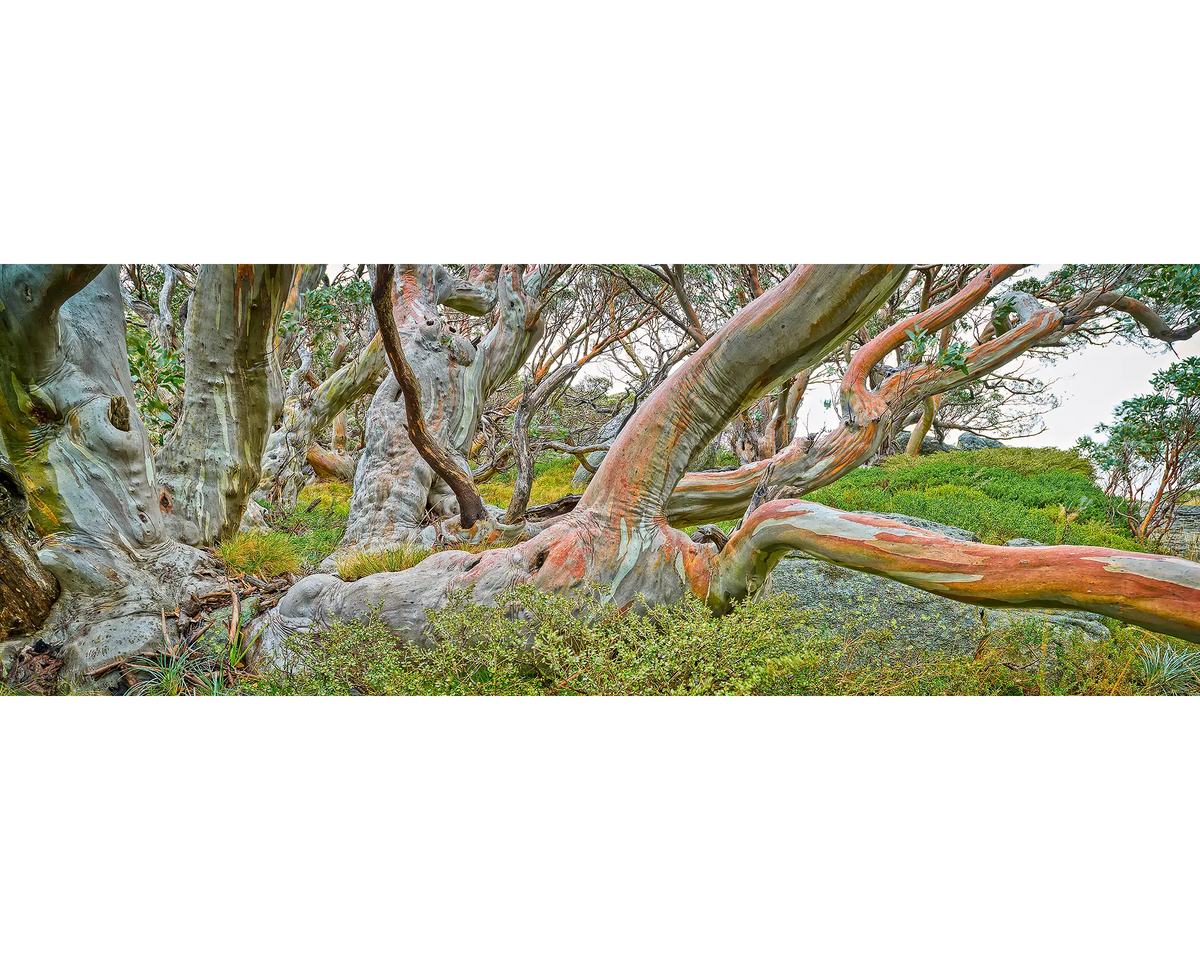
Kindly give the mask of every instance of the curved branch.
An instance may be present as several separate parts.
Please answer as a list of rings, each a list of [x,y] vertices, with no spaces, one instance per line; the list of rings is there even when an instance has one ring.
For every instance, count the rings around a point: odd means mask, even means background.
[[[886,407],[866,384],[868,374],[891,352],[904,344],[910,332],[920,335],[938,331],[957,320],[980,302],[995,285],[1016,273],[1024,265],[992,264],[958,293],[939,304],[916,315],[897,322],[872,339],[854,354],[843,379],[841,389],[843,419],[861,423],[882,416]]]
[[[1047,607],[1087,610],[1200,644],[1200,565],[1177,557],[1150,555],[1089,546],[1004,547],[956,540],[889,519],[859,515],[800,500],[778,500],[766,504],[753,513],[720,553],[709,596],[718,606],[756,591],[780,557],[793,550],[843,566],[893,579],[950,599],[997,607]]]
[[[810,265],[794,271],[780,283],[745,307],[681,366],[648,398],[617,438],[580,503],[582,507],[602,507],[614,514],[649,516],[659,514],[694,456],[744,407],[772,388],[776,383],[819,359],[863,325],[902,281],[908,267],[893,265]]]
[[[1008,332],[978,345],[965,358],[965,370],[930,362],[906,368],[889,376],[871,396],[882,412],[863,423],[845,422],[810,448],[800,436],[771,460],[756,461],[732,471],[692,473],[682,478],[667,503],[666,517],[676,527],[739,517],[766,469],[773,465],[775,482],[793,487],[792,495],[798,496],[832,482],[869,459],[890,432],[894,422],[902,422],[911,408],[927,397],[981,377],[1016,358],[1034,346],[1053,342],[1066,331],[1066,318],[1057,307],[1044,308],[1029,294],[1012,294],[1013,309],[1024,321]]]
[[[1143,302],[1116,292],[1097,291],[1086,293],[1070,304],[1069,308],[1085,313],[1092,311],[1099,307],[1107,307],[1127,314],[1143,327],[1149,336],[1162,342],[1171,343],[1189,339],[1200,331],[1200,320],[1182,328],[1171,328],[1153,308]]]
[[[416,450],[453,491],[460,508],[460,524],[466,530],[488,515],[485,506],[470,476],[428,431],[423,412],[420,384],[407,360],[392,309],[392,295],[395,267],[390,263],[377,265],[372,299],[383,345],[404,397],[408,434]],[[407,288],[416,282],[415,274],[408,274],[396,285],[402,305],[407,302],[410,292]]]

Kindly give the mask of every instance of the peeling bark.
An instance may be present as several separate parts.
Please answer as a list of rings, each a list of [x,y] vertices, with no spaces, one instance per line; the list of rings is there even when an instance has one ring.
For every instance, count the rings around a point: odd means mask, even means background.
[[[956,381],[1008,361],[1014,354],[1062,333],[1064,314],[1019,299],[1015,304],[1021,323],[970,352],[967,373],[923,363],[883,380],[874,391],[851,392],[859,419],[817,454],[824,461],[804,464],[796,445],[738,480],[755,482],[741,503],[752,505],[740,529],[723,545],[719,536],[690,539],[667,521],[672,496],[692,455],[744,407],[848,338],[901,282],[903,268],[803,267],[741,312],[668,379],[629,420],[575,510],[516,546],[480,554],[445,551],[404,572],[377,574],[348,584],[328,574],[303,579],[263,621],[262,652],[269,656],[287,634],[376,611],[402,642],[428,644],[427,611],[442,607],[461,590],[480,603],[492,603],[507,588],[522,584],[565,595],[596,585],[617,606],[673,602],[690,592],[720,611],[763,587],[775,562],[790,549],[896,579],[948,597],[987,605],[1061,607],[1092,610],[1186,638],[1200,640],[1200,565],[1182,560],[1087,547],[1007,548],[953,541],[895,522],[848,514],[796,500],[773,500],[757,506],[774,482],[772,472],[802,469],[811,477],[825,477],[858,461],[886,435],[892,418]]]
[[[574,511],[517,546],[475,554],[447,550],[401,573],[378,574],[349,584],[325,573],[304,579],[265,619],[262,643],[267,654],[289,633],[340,618],[354,618],[376,607],[385,623],[405,642],[426,643],[426,611],[445,605],[454,591],[466,590],[476,602],[488,603],[513,584],[530,583],[543,590],[568,594],[597,582],[615,604],[674,602],[688,592],[706,598],[717,551],[711,543],[697,543],[662,519],[661,507],[694,454],[712,439],[738,410],[813,361],[864,323],[903,278],[904,268],[843,266],[800,269],[745,309],[678,369],[632,416]]]
[[[499,385],[515,374],[543,333],[539,299],[559,271],[545,264],[527,276],[525,265],[512,265],[500,278],[496,266],[485,267],[467,280],[455,278],[439,265],[400,265],[393,303],[400,339],[423,396],[423,418],[431,434],[469,476],[467,457],[488,397]],[[457,510],[452,492],[415,449],[408,436],[405,403],[395,375],[389,374],[376,392],[367,415],[365,447],[356,472],[348,525],[339,551],[383,549],[401,540],[432,535],[431,520],[453,519]],[[480,317],[499,307],[499,319],[477,345],[449,330],[437,310],[442,304]],[[324,565],[332,570],[334,557]]]
[[[1132,553],[1090,546],[1004,547],[956,540],[889,519],[865,516],[799,500],[776,500],[757,509],[718,556],[711,596],[722,606],[760,590],[772,567],[787,553],[796,549],[819,559],[893,579],[954,600],[995,607],[1043,607],[1085,610],[1200,643],[1200,565],[1177,557]]]
[[[392,264],[378,264],[372,300],[379,323],[379,330],[388,359],[404,400],[407,433],[410,441],[421,457],[453,492],[458,505],[461,527],[469,530],[487,515],[482,499],[474,485],[469,467],[457,461],[429,430],[424,417],[420,383],[405,355],[403,344],[393,316],[391,299],[394,290],[407,312],[416,308],[418,282],[415,270],[402,274],[399,283],[394,284],[395,269]]]

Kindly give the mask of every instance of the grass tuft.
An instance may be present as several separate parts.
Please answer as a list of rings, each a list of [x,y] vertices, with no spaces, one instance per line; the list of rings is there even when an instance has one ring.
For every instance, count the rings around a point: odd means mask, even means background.
[[[348,553],[336,559],[339,578],[348,582],[379,573],[404,571],[414,566],[431,555],[431,550],[418,544],[405,542],[391,548],[377,551],[361,551]]]
[[[218,546],[218,552],[231,572],[239,572],[263,579],[270,579],[283,574],[299,572],[301,561],[290,539],[282,533],[276,532],[265,533],[253,531],[238,533]]]
[[[578,461],[572,457],[547,456],[534,465],[534,481],[529,502],[531,506],[552,502],[572,492],[571,480],[578,466]],[[488,503],[507,508],[512,496],[515,480],[515,471],[508,471],[479,486],[480,495]]]

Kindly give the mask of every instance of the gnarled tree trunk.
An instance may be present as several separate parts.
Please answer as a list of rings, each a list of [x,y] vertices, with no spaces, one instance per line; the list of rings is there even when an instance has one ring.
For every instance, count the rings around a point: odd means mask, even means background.
[[[478,271],[464,282],[437,265],[397,265],[393,308],[404,352],[420,387],[425,425],[439,445],[459,460],[460,469],[470,475],[467,458],[487,397],[502,383],[514,375],[542,333],[538,298],[559,272],[545,265],[526,276],[524,264],[506,268],[501,278],[495,265]],[[454,522],[457,507],[454,495],[413,446],[407,431],[408,420],[403,395],[395,376],[389,373],[375,394],[365,423],[365,449],[357,467],[347,529],[337,554],[355,550],[380,550],[409,538],[434,539],[442,521]],[[499,306],[498,320],[477,345],[447,328],[437,308],[444,304],[467,314],[483,316]],[[324,566],[332,570],[336,554]]]
[[[475,554],[447,550],[404,572],[378,574],[350,583],[324,574],[302,580],[264,620],[263,647],[268,654],[288,633],[375,611],[404,642],[427,643],[427,610],[443,606],[459,590],[486,604],[517,583],[565,595],[597,583],[614,604],[672,602],[691,592],[719,611],[761,589],[777,559],[792,549],[900,580],[951,597],[1002,606],[1056,606],[1098,611],[1190,639],[1200,639],[1200,566],[1183,560],[1076,547],[1026,549],[965,544],[893,523],[847,514],[795,500],[769,500],[750,511],[739,531],[723,546],[694,541],[670,523],[673,496],[693,455],[744,408],[845,341],[897,287],[907,271],[900,266],[848,266],[801,267],[742,311],[675,372],[633,416],[612,447],[575,511],[517,546]],[[959,378],[1007,361],[1013,353],[1062,332],[1062,311],[1025,308],[1020,325],[971,352],[964,372],[924,364],[869,391],[856,378],[844,384],[849,431],[803,470],[816,477],[835,473],[877,445],[891,419]],[[978,301],[1004,270],[993,270],[968,294],[937,314],[917,318],[917,324],[937,330],[970,300]],[[756,487],[769,472],[795,463],[797,455],[786,450],[760,469]],[[897,332],[890,329],[868,345],[867,359]]]
[[[117,268],[113,266],[0,265],[0,427],[9,456],[25,483],[33,526],[40,539],[38,558],[63,591],[38,637],[63,653],[66,675],[96,674],[120,660],[161,647],[174,633],[168,617],[185,591],[199,586],[205,555],[170,539],[165,529],[148,437],[135,405],[126,349],[124,312]]]

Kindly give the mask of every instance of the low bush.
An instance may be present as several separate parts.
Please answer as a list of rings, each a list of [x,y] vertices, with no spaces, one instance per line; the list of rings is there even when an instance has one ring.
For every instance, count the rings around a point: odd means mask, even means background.
[[[458,598],[433,616],[429,646],[401,648],[386,625],[374,617],[334,624],[320,634],[291,637],[285,644],[281,665],[255,680],[255,692],[275,694],[472,695],[1124,695],[1199,692],[1200,653],[1185,644],[1112,622],[1110,639],[1096,640],[1074,631],[1059,632],[1042,621],[1030,619],[984,638],[970,658],[915,651],[900,656],[877,629],[823,629],[781,596],[740,604],[730,616],[715,617],[697,600],[625,614],[596,599],[560,598],[519,587],[505,595],[496,607],[483,607]]]
[[[1052,448],[1002,448],[977,451],[959,451],[915,457],[895,455],[877,466],[856,470],[838,481],[809,495],[809,499],[844,509],[909,515],[970,530],[986,542],[1001,543],[1013,538],[1027,538],[1050,544],[1080,544],[1138,551],[1148,549],[1108,522],[1103,494],[1093,481],[1090,464],[1076,453]]]

